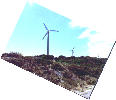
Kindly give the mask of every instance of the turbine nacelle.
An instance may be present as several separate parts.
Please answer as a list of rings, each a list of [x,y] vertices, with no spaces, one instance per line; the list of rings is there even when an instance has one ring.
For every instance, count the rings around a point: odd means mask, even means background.
[[[49,30],[45,24],[43,23],[45,27],[45,28],[47,31],[47,32],[43,38],[42,37],[42,41],[46,36],[47,35],[48,35],[50,31],[59,32],[58,30]]]

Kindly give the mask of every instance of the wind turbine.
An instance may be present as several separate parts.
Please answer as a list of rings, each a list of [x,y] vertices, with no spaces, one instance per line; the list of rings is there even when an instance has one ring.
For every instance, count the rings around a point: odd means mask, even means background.
[[[72,57],[74,53],[74,48],[70,51],[72,51]]]
[[[45,24],[43,23],[45,27],[45,28],[47,31],[45,35],[42,40],[48,35],[47,40],[47,55],[49,55],[49,32],[51,31],[58,32],[60,31],[54,30],[49,30]]]

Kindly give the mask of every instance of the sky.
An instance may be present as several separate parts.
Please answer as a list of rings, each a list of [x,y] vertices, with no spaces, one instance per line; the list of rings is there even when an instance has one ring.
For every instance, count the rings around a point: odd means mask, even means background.
[[[50,6],[50,2],[47,6],[46,3],[39,2],[36,0],[34,1],[30,0],[30,2],[26,4],[13,32],[9,41],[6,50],[7,52],[12,51],[20,52],[24,55],[35,55],[46,54],[47,50],[46,48],[47,44],[47,36],[43,41],[42,39],[46,32],[45,27],[44,29],[43,23],[47,24],[48,29],[55,29],[60,31],[58,32],[51,32],[50,35],[50,54],[56,56],[62,55],[67,56],[71,56],[71,50],[74,46],[75,47],[75,51],[74,55],[77,56],[85,56],[89,55],[90,56],[94,56],[107,57],[113,44],[115,39],[112,33],[113,31],[108,29],[112,29],[106,25],[105,20],[101,21],[101,20],[96,21],[96,14],[97,12],[97,17],[103,19],[100,15],[101,13],[103,16],[102,12],[98,13],[95,7],[97,6],[93,5],[87,5],[89,4],[87,1],[86,6],[84,3],[80,2],[73,6],[72,9],[64,9],[68,6],[72,3],[68,2],[66,6],[63,10],[59,9],[60,10],[57,10],[57,6]],[[77,14],[72,14],[77,11]],[[61,8],[63,4],[61,4],[60,7]],[[100,6],[99,4],[99,8],[96,8],[99,10]],[[65,12],[66,13],[61,12],[64,10]],[[50,1],[54,2],[55,1],[49,0]],[[82,5],[84,6],[78,6],[80,5],[78,4]],[[48,8],[41,7],[44,6]],[[41,4],[42,6],[38,5]],[[83,9],[81,8],[86,7]],[[49,8],[50,10],[46,9]],[[74,8],[77,7],[76,9]],[[69,11],[68,13],[66,12]],[[70,12],[73,11],[72,13]]]
[[[76,37],[80,35],[82,33],[88,28],[84,27],[71,27],[70,24],[71,20],[67,18],[45,8],[35,3],[32,5],[31,6],[28,2],[25,6],[25,7],[12,34],[7,46],[7,52],[18,52],[23,54],[24,55],[35,55],[46,54],[47,48],[46,50],[47,44],[47,38],[46,36],[44,40],[42,40],[43,37],[46,33],[47,32],[43,24],[44,22],[48,28],[49,29],[51,30],[52,29],[58,30],[60,32],[50,32],[50,54],[56,56],[62,55],[67,56],[71,56],[73,47],[75,48],[75,56],[86,55],[87,55],[87,39],[82,40],[78,40]]]

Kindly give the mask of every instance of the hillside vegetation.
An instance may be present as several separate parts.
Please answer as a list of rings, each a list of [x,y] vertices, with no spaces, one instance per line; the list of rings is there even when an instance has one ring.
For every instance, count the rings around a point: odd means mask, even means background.
[[[84,91],[85,86],[90,85],[95,85],[100,75],[107,60],[107,58],[100,58],[85,56],[87,57],[81,56],[82,57],[77,57],[71,56],[73,57],[67,57],[63,56],[55,57],[51,55],[47,55],[29,56],[24,56],[18,53],[13,53],[14,52],[10,53],[6,53],[2,54],[1,58],[17,66],[22,68],[23,69],[33,73],[48,80],[65,88],[71,90],[75,90],[73,89],[80,91]]]

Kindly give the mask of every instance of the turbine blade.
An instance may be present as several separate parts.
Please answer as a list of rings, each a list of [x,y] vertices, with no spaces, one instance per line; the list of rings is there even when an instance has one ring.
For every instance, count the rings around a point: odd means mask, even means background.
[[[59,32],[60,31],[54,30],[48,30],[51,31]]]
[[[43,40],[48,33],[48,31],[42,39]]]
[[[47,26],[43,23],[45,27],[46,30],[48,30]]]

